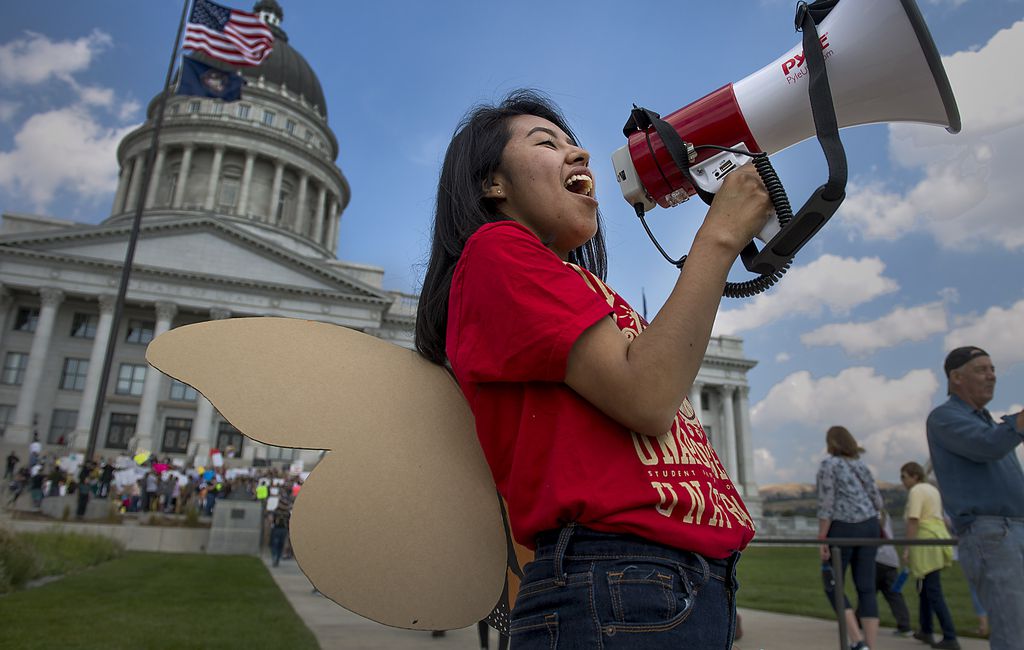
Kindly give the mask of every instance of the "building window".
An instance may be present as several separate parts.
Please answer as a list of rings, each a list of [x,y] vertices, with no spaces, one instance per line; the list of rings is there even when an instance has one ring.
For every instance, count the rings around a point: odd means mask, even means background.
[[[170,106],[170,114],[175,115],[179,114],[180,107],[180,103],[175,103]]]
[[[286,125],[285,129],[289,135],[294,135],[296,130],[297,124],[294,120],[289,119],[286,121]]]
[[[238,106],[238,117],[242,119],[248,119],[250,115],[251,107],[247,105],[242,104]]]
[[[222,114],[224,106],[222,102],[216,101],[212,103],[212,113],[218,115]]]
[[[177,401],[197,401],[197,391],[189,385],[172,378],[170,389],[170,399]]]
[[[38,323],[39,313],[39,308],[20,308],[17,313],[13,330],[27,332],[35,332]]]
[[[200,112],[200,106],[201,106],[199,101],[190,101],[188,107],[188,112],[194,114]]]
[[[307,129],[305,132],[305,140],[307,143],[311,142],[313,135],[311,130]]]
[[[162,190],[160,194],[160,206],[169,207],[172,205],[181,166],[180,163],[174,163],[164,175],[163,180],[161,184]]]
[[[180,418],[167,418],[165,424],[162,451],[173,453],[187,453],[192,423],[192,419]]]
[[[268,110],[264,110],[263,115],[263,124],[266,126],[273,126],[276,115],[276,113]]]
[[[219,423],[217,438],[217,448],[221,450],[224,455],[229,458],[241,456],[244,438],[243,434],[236,428],[228,422],[223,421]]]
[[[128,442],[135,433],[137,418],[136,414],[118,413],[111,413],[108,429],[106,443],[106,448],[127,449]]]
[[[63,445],[67,443],[70,436],[75,427],[78,415],[78,410],[54,409],[51,419],[47,442],[51,444]]]
[[[142,396],[143,387],[147,368],[144,364],[129,364],[125,363],[120,365],[117,383],[115,393],[121,395]]]
[[[233,212],[238,201],[242,171],[241,168],[235,165],[227,165],[224,169],[221,179],[217,202],[219,210],[223,212]]]
[[[280,460],[291,461],[296,459],[298,450],[291,448],[267,445],[266,450],[266,459],[271,461],[276,460]]]
[[[8,405],[4,404],[0,406],[0,439],[4,436],[6,428],[13,418],[16,409],[16,405]]]
[[[237,178],[226,177],[222,179],[220,189],[218,196],[218,210],[225,212],[229,212],[233,211],[237,203],[241,181]]]
[[[126,342],[147,344],[153,340],[155,325],[154,321],[137,319],[130,319],[128,323]]]
[[[98,317],[94,314],[78,313],[74,313],[73,322],[70,336],[80,338],[95,339],[96,331]]]
[[[279,194],[273,224],[280,225],[284,223],[290,215],[292,188],[289,183],[283,181]]]
[[[21,385],[24,378],[25,369],[27,365],[28,354],[19,352],[8,352],[6,356],[1,378],[0,383],[11,385]]]
[[[65,390],[81,391],[84,390],[89,364],[87,359],[65,358],[60,384],[60,389]]]

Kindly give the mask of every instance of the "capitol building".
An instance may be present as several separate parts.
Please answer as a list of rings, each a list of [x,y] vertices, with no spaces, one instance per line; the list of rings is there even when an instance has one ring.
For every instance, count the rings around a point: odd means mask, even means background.
[[[231,451],[230,465],[286,466],[301,460],[308,471],[322,452],[267,446],[244,437],[197,391],[156,371],[144,361],[147,342],[171,328],[212,319],[271,316],[316,320],[351,328],[412,349],[416,296],[383,289],[384,269],[336,258],[340,223],[352,191],[336,160],[339,152],[319,78],[282,29],[283,12],[275,0],[259,0],[254,9],[276,34],[273,51],[260,66],[241,69],[247,80],[241,101],[229,103],[197,97],[169,95],[148,189],[141,183],[160,97],[150,101],[145,122],[124,138],[117,150],[119,181],[109,216],[98,224],[79,223],[55,217],[3,212],[0,235],[0,454],[13,451],[26,461],[28,444],[37,436],[48,452],[60,455],[86,449],[124,259],[137,203],[145,208],[96,443],[96,455],[104,458],[140,451],[202,464],[212,448]],[[760,513],[753,470],[746,374],[757,362],[744,358],[740,338],[713,337],[691,397],[719,455],[756,518]]]

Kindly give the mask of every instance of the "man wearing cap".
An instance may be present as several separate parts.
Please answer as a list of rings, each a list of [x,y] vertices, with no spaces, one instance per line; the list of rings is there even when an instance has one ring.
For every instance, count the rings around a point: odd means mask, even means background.
[[[949,400],[932,411],[927,420],[927,437],[933,466],[943,501],[959,537],[960,559],[964,571],[990,616],[992,650],[1008,650],[1024,647],[1024,472],[1015,452],[1024,438],[1024,412],[1005,416],[997,423],[984,407],[992,400],[996,379],[995,370],[989,355],[977,346],[956,348],[947,357],[944,366],[948,381]]]

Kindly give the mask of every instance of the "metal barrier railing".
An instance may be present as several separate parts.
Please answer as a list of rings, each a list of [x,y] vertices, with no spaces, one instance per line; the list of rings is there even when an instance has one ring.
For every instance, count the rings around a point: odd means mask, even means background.
[[[844,572],[842,568],[840,547],[869,546],[954,546],[958,544],[958,538],[940,539],[925,539],[885,538],[829,538],[823,539],[797,538],[755,538],[750,545],[803,546],[810,545],[814,546],[829,545],[830,559],[835,582],[833,594],[833,603],[839,627],[839,650],[849,650],[845,613],[845,605]]]

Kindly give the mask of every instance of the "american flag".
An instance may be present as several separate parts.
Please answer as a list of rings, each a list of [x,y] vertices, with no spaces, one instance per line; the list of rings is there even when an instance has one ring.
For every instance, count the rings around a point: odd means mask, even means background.
[[[204,53],[213,58],[226,63],[242,66],[255,66],[261,64],[273,48],[273,36],[268,26],[255,14],[228,8],[207,0],[194,0],[185,32],[183,48]]]

